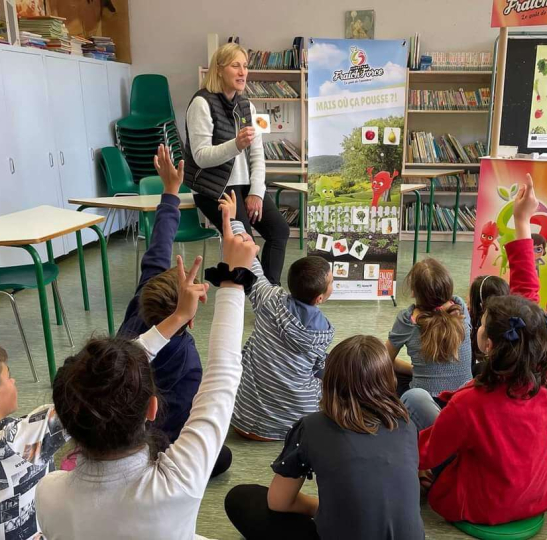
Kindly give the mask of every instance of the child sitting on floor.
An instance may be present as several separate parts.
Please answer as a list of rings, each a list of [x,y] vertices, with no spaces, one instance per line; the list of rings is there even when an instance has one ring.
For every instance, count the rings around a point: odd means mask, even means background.
[[[4,510],[3,518],[0,522],[0,538],[15,538],[19,540],[35,540],[41,537],[39,524],[36,517],[35,498],[36,487],[40,479],[55,468],[53,460],[54,455],[71,438],[63,427],[52,405],[42,405],[28,415],[18,418],[10,416],[17,408],[18,394],[15,379],[11,378],[9,368],[7,364],[8,356],[5,350],[0,346],[0,507]],[[164,344],[164,340],[155,327],[148,332],[140,336],[136,343],[150,360]],[[162,327],[167,336],[166,328]]]
[[[58,415],[66,429],[83,450],[74,472],[59,471],[46,476],[38,486],[36,498],[37,517],[46,537],[51,540],[142,539],[194,538],[198,510],[212,470],[226,435],[241,374],[241,347],[245,298],[243,288],[253,277],[249,270],[258,249],[249,235],[233,237],[227,215],[224,227],[223,262],[239,276],[237,285],[229,272],[218,272],[220,288],[216,294],[214,319],[211,327],[208,365],[202,382],[193,402],[190,415],[177,440],[163,452],[156,453],[148,446],[145,426],[155,418],[159,405],[151,367],[140,349],[122,338],[92,340],[76,355],[67,359],[54,380],[53,398]],[[186,277],[181,257],[177,258],[179,292],[176,311],[170,316],[172,335],[195,317],[199,301],[205,299],[207,285],[193,283],[199,268],[199,257]]]
[[[145,331],[162,320],[174,311],[178,297],[178,288],[176,268],[171,266],[171,260],[173,244],[180,220],[179,199],[178,193],[183,180],[183,162],[179,162],[178,171],[174,168],[167,149],[161,144],[154,161],[156,169],[164,184],[164,191],[157,209],[149,247],[142,259],[141,268],[141,277],[134,296],[129,305],[118,334],[122,336],[132,337]],[[190,413],[192,401],[198,390],[202,376],[202,365],[193,337],[184,326],[158,354],[152,365],[156,385],[162,398],[163,410],[159,421],[154,424],[167,435],[169,444],[176,440]],[[229,468],[232,458],[229,447],[223,446],[217,465],[213,472],[213,476],[223,473]]]
[[[240,435],[257,440],[282,440],[291,426],[303,416],[317,411],[321,392],[321,375],[327,350],[333,338],[334,329],[318,307],[330,297],[332,291],[333,276],[327,261],[319,257],[307,256],[291,264],[288,274],[289,295],[282,287],[272,285],[264,275],[259,260],[253,262],[252,271],[258,278],[248,294],[256,317],[254,329],[243,350],[243,374],[235,405],[232,424]],[[236,217],[237,199],[232,191],[230,195],[225,194],[221,204],[229,209],[232,220]],[[239,221],[231,221],[234,235],[246,231]]]
[[[307,416],[296,423],[287,436],[283,450],[272,465],[275,475],[269,489],[256,485],[237,486],[228,493],[225,503],[226,512],[234,525],[247,540],[276,540],[282,538],[305,540],[395,539],[424,540],[424,531],[420,511],[420,490],[416,472],[418,457],[416,429],[396,393],[396,382],[392,362],[384,345],[375,337],[358,335],[345,340],[334,348],[327,358],[323,382],[323,394],[319,412]],[[310,479],[316,474],[319,499],[303,494],[301,490],[306,478]]]
[[[386,344],[394,365],[399,381],[398,390],[399,396],[410,388],[422,388],[435,397],[445,390],[454,390],[462,386],[472,378],[471,363],[470,317],[464,301],[453,293],[453,281],[447,269],[435,259],[429,258],[415,264],[407,277],[407,282],[416,302],[398,314]],[[397,359],[397,354],[405,345],[412,364]]]

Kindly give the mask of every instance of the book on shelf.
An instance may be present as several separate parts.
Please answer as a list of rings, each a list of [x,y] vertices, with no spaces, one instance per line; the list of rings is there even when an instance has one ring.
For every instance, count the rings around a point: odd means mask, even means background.
[[[46,16],[35,16],[33,17],[23,17],[19,18],[19,29],[24,35],[20,42],[24,46],[42,48],[66,54],[70,54],[71,50],[71,45],[69,33],[65,23],[65,19],[60,17]]]
[[[71,54],[77,56],[83,56],[83,46],[92,44],[92,42],[86,39],[81,36],[70,36],[71,50]]]
[[[264,99],[268,98],[277,99],[291,99],[299,98],[299,93],[286,81],[282,80],[280,81],[271,82],[265,81],[247,81],[245,92],[246,96],[251,99],[256,98]]]
[[[411,89],[409,92],[409,110],[488,110],[491,102],[490,88],[482,88],[472,91],[466,91],[461,88],[457,90],[425,90]]]
[[[409,53],[408,66],[410,70],[418,70],[420,65],[420,37],[419,33],[417,33],[409,38]]]
[[[299,209],[288,206],[280,206],[279,210],[281,214],[285,219],[288,225],[293,227],[299,226]]]
[[[103,36],[92,36],[90,42],[82,45],[82,48],[84,56],[90,58],[107,61],[116,61],[116,47],[111,37]]]
[[[429,52],[424,54],[431,57],[430,71],[491,71],[493,67],[493,52]]]
[[[460,190],[462,193],[467,192],[478,192],[479,173],[474,173],[468,172],[458,175],[448,175],[432,179],[428,178],[421,179],[417,178],[408,179],[406,183],[410,184],[419,183],[423,183],[427,185],[430,181],[434,183],[436,192],[455,192],[457,188],[458,177],[460,184]]]
[[[432,231],[437,232],[451,232],[453,227],[454,219],[454,207],[445,207],[438,204],[433,204],[433,214]],[[470,232],[474,231],[476,220],[476,206],[462,205],[458,211],[457,230],[461,232]],[[415,230],[415,218],[416,202],[405,204],[402,216],[403,221],[402,226],[402,231],[409,232]],[[429,217],[429,204],[423,203],[421,207],[419,230],[426,231]]]
[[[298,149],[291,142],[285,139],[274,141],[264,141],[263,145],[264,147],[265,158],[268,160],[279,161],[300,161],[300,155]]]
[[[431,133],[420,131],[411,131],[408,133],[407,146],[407,163],[479,163],[479,158],[486,155],[486,149],[485,144],[481,142],[477,142],[470,145],[462,146],[458,139],[450,134],[442,135],[436,138]]]
[[[49,40],[41,36],[41,35],[26,31],[20,31],[20,40],[21,46],[26,47],[30,47],[42,49],[47,49],[47,44]]]

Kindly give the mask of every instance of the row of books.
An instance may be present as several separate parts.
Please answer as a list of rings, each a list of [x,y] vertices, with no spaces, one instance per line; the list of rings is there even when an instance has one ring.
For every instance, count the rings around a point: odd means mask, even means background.
[[[112,38],[104,36],[92,36],[89,43],[82,45],[83,55],[86,57],[108,61],[116,61],[116,48]]]
[[[431,57],[431,64],[429,69],[433,71],[491,71],[493,67],[493,52],[431,52],[424,55],[425,56]]]
[[[470,172],[458,175],[449,175],[440,177],[433,179],[426,179],[422,180],[414,177],[410,183],[423,183],[428,185],[429,181],[434,183],[436,191],[445,192],[455,192],[457,188],[457,182],[459,178],[461,192],[477,192],[478,190],[479,174]]]
[[[457,90],[410,90],[409,95],[409,104],[410,110],[487,110],[490,106],[491,99],[490,88],[480,88],[474,91],[465,91],[461,88]]]
[[[417,33],[409,38],[409,53],[408,66],[410,70],[418,70],[420,67],[420,35]]]
[[[294,208],[287,206],[280,206],[279,211],[286,221],[289,226],[295,226],[293,227],[299,226],[299,208]]]
[[[300,155],[298,149],[291,142],[286,139],[282,139],[277,141],[266,141],[263,143],[265,156],[266,160],[285,161],[300,161]]]
[[[411,131],[408,135],[408,148],[407,163],[478,163],[480,157],[486,156],[486,149],[484,143],[478,142],[471,145],[462,146],[458,139],[449,134],[439,136],[436,140],[432,133]]]
[[[250,98],[299,98],[298,92],[286,81],[282,80],[282,81],[271,82],[253,81],[248,81],[246,87],[246,95]]]
[[[248,50],[249,57],[248,68],[256,70],[283,70],[300,69],[300,60],[298,51],[295,47],[279,52]]]
[[[454,207],[444,207],[438,204],[434,204],[433,209],[433,216],[432,231],[445,232],[449,232],[453,230],[454,218]],[[470,231],[474,231],[476,220],[476,207],[472,206],[462,205],[459,209],[458,213],[457,230],[463,232]],[[403,221],[402,226],[403,231],[415,231],[415,218],[416,202],[405,204],[402,219]],[[429,211],[429,204],[423,203],[421,209],[419,230],[427,230]]]

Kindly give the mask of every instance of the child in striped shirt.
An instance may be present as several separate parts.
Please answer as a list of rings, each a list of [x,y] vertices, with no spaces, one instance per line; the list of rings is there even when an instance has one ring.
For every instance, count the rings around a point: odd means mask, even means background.
[[[332,292],[333,276],[328,262],[319,257],[308,256],[300,259],[291,265],[288,275],[289,294],[281,287],[272,285],[264,275],[260,262],[256,258],[251,270],[258,278],[248,295],[256,318],[253,332],[244,347],[242,361],[243,373],[236,399],[232,422],[233,427],[242,436],[260,441],[282,440],[295,422],[307,415],[317,411],[321,394],[321,377],[327,350],[333,339],[334,328],[320,310],[318,306],[327,300]],[[233,193],[224,195],[221,206],[229,206],[233,233],[238,234],[245,232],[243,225],[235,220],[237,196]]]

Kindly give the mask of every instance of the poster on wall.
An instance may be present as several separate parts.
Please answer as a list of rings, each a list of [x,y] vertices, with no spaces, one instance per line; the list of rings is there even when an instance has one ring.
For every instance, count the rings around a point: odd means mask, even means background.
[[[515,196],[518,192],[519,182],[524,179],[528,172],[535,179],[544,179],[547,174],[547,161],[493,159],[487,158],[481,160],[480,178],[472,264],[471,280],[482,275],[497,275],[509,281],[510,273],[505,247],[507,243],[515,239],[515,234],[513,214]],[[540,305],[545,308],[547,301],[547,253],[545,249],[545,239],[547,239],[547,182],[535,181],[535,192],[540,204],[535,214],[531,219],[537,273],[540,279]]]
[[[331,263],[334,279],[333,300],[391,299],[396,294],[396,274],[400,217],[400,176],[402,168],[407,52],[406,41],[311,39],[309,43],[308,108],[309,117],[308,142],[309,161],[308,166],[308,254],[323,256]]]
[[[45,16],[46,12],[45,0],[16,0],[16,4],[17,14],[20,17]]]
[[[538,45],[537,47],[532,98],[529,128],[528,133],[528,148],[543,148],[547,147],[547,45]]]
[[[537,25],[543,25],[547,24],[547,7],[544,0],[493,0],[491,27],[511,27]]]

